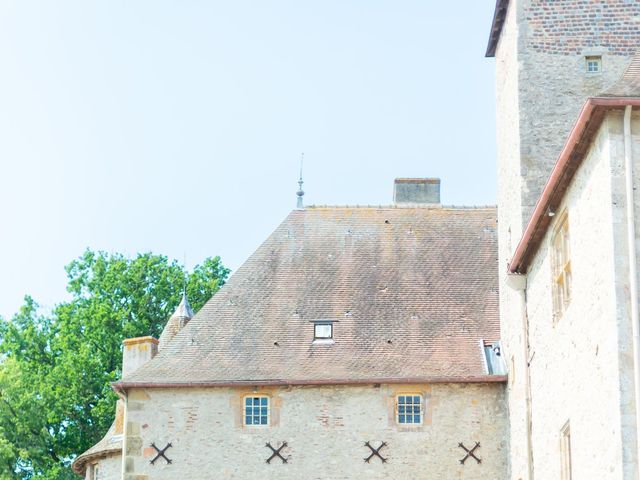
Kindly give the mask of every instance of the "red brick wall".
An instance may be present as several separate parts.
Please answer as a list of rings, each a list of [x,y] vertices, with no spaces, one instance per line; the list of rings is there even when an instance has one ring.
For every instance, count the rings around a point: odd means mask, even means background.
[[[581,54],[586,47],[605,47],[611,55],[630,55],[640,48],[640,22],[634,20],[640,17],[640,0],[531,0],[530,5],[526,10],[526,17],[530,30],[528,46],[536,52],[568,55]]]

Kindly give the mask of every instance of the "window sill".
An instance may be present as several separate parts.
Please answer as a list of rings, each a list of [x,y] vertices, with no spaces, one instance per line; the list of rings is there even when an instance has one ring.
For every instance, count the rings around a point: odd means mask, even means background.
[[[312,343],[312,345],[331,345],[335,343],[336,342],[332,339],[314,339]]]
[[[400,432],[411,432],[422,431],[424,428],[424,423],[422,424],[414,424],[410,425],[406,424],[400,424],[396,423],[397,430]]]

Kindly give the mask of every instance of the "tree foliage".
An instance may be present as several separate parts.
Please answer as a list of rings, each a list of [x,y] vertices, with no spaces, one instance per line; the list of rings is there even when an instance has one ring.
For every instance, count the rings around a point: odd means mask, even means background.
[[[207,259],[188,274],[177,262],[170,262],[166,257],[147,253],[130,260],[122,255],[88,251],[67,266],[69,300],[59,304],[49,314],[41,314],[35,301],[27,296],[21,310],[9,321],[0,319],[0,479],[75,479],[69,468],[72,458],[97,442],[109,427],[113,419],[116,397],[109,385],[121,375],[122,341],[126,338],[148,335],[159,336],[169,317],[178,305],[185,284],[190,303],[196,311],[223,285],[229,273],[217,257]]]

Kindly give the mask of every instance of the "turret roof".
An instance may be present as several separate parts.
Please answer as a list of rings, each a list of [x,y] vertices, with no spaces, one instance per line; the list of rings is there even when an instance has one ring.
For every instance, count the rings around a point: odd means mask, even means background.
[[[177,308],[168,321],[159,339],[159,349],[163,349],[166,345],[178,332],[187,322],[193,318],[194,313],[190,305],[185,291],[183,291],[182,298]]]

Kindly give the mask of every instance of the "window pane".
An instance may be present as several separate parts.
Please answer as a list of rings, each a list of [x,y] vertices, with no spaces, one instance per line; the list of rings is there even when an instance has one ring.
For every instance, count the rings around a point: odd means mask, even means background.
[[[268,425],[269,413],[269,398],[265,396],[256,396],[252,397],[245,397],[245,425]]]
[[[397,398],[397,422],[401,424],[420,424],[422,416],[422,407],[421,409],[422,397],[419,395],[399,395]]]
[[[332,338],[332,325],[330,324],[315,324],[315,338]]]

